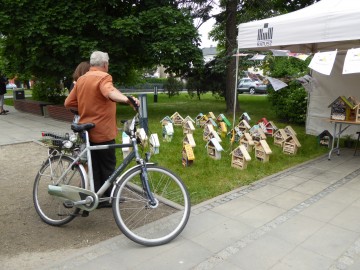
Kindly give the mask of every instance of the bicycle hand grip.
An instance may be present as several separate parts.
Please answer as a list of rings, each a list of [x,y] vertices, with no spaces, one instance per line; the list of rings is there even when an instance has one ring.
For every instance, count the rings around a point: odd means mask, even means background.
[[[126,96],[129,100],[131,104],[135,109],[137,112],[139,108],[139,105],[137,104],[132,96]]]

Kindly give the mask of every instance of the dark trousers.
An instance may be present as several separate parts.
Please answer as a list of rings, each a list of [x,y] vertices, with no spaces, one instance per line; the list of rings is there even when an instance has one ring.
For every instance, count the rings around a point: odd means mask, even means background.
[[[115,170],[116,162],[115,147],[110,149],[100,150],[95,150],[91,151],[92,164],[94,181],[95,193],[99,190],[103,184],[114,171]],[[94,143],[90,142],[91,145],[115,144],[115,140],[99,143]],[[105,197],[109,197],[112,189],[108,189],[103,196]]]

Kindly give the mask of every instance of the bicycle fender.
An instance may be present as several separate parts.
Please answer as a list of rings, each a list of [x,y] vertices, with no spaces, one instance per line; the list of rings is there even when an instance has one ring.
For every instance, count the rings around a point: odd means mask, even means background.
[[[113,184],[113,187],[111,193],[111,198],[113,198],[113,195],[116,187],[118,183],[122,180],[124,175],[125,175],[132,170],[134,170],[138,168],[139,167],[141,167],[141,165],[136,165],[132,167],[127,170],[123,173],[116,179],[115,184]],[[153,163],[149,162],[150,163],[146,163],[146,165],[154,165],[157,163]]]

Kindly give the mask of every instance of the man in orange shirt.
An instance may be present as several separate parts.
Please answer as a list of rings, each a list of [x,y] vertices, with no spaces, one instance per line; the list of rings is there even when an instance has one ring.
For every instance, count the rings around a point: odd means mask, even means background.
[[[91,54],[90,61],[90,70],[82,76],[78,78],[77,82],[65,101],[65,107],[70,108],[77,108],[80,116],[80,123],[94,123],[96,126],[89,131],[90,145],[114,144],[117,133],[116,116],[116,102],[132,105],[128,98],[113,86],[112,77],[108,72],[109,64],[109,57],[107,53],[99,51],[95,51]],[[91,152],[94,181],[95,192],[99,190],[102,185],[113,172],[116,164],[115,148],[103,150],[96,150]],[[110,189],[105,194],[106,198],[110,196]],[[139,105],[139,101],[134,97],[136,104]]]

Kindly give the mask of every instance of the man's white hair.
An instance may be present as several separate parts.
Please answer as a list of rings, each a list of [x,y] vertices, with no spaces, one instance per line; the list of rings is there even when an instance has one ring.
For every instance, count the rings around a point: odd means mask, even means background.
[[[99,51],[95,51],[91,54],[90,59],[90,65],[93,66],[103,66],[104,64],[109,62],[109,58],[108,53],[103,52]]]

